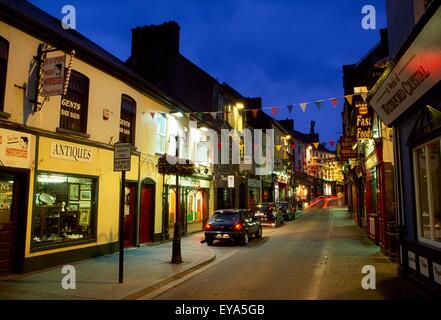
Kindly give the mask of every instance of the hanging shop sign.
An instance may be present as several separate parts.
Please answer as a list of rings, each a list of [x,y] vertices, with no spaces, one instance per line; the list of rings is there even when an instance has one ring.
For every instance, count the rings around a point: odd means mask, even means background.
[[[357,142],[357,137],[355,136],[341,136],[340,140],[339,149],[339,159],[344,161],[353,158],[357,158],[358,156],[358,151],[356,147],[354,150],[354,146]]]
[[[19,168],[24,168],[28,169],[31,168],[33,157],[34,136],[25,133],[8,130],[4,129],[0,129],[0,166],[12,167]]]
[[[69,144],[62,142],[51,142],[51,146],[50,157],[55,158],[67,160],[77,162],[85,162],[89,163],[92,162],[93,154],[92,149],[86,147]]]
[[[46,97],[51,96],[62,95],[64,86],[65,64],[65,56],[50,57],[46,58],[44,62],[43,71],[42,92],[42,96]]]
[[[373,137],[372,126],[372,117],[368,105],[364,102],[359,102],[355,104],[356,114],[356,132],[357,140],[359,141],[371,139]]]
[[[439,40],[441,36],[441,7],[440,7],[413,42],[397,64],[394,67],[369,102],[385,124],[389,126],[431,88],[441,80],[441,43]]]

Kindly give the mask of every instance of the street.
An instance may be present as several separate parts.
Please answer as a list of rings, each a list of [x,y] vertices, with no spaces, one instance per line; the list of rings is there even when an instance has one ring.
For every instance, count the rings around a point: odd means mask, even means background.
[[[154,298],[160,300],[237,300],[292,300],[315,299],[422,299],[426,298],[423,294],[396,278],[397,265],[392,263],[379,252],[379,248],[371,243],[357,226],[353,224],[346,210],[338,209],[331,204],[326,209],[322,209],[320,204],[300,217],[276,229],[264,229],[264,239],[252,239],[246,247],[229,244],[215,244],[212,248],[218,260],[227,255],[231,255],[220,262],[212,264],[199,274]],[[373,265],[376,270],[376,290],[364,290],[361,285],[362,278],[366,275],[360,272],[365,265]]]

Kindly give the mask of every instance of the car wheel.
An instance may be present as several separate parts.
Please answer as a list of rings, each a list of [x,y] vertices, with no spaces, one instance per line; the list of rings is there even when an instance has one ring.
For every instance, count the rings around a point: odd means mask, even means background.
[[[248,244],[249,238],[248,234],[249,233],[245,232],[242,238],[242,245],[245,246]]]
[[[261,226],[260,226],[258,230],[255,235],[255,236],[257,239],[261,239],[263,234],[263,230]]]
[[[206,239],[207,244],[208,246],[212,246],[214,241],[213,239]]]

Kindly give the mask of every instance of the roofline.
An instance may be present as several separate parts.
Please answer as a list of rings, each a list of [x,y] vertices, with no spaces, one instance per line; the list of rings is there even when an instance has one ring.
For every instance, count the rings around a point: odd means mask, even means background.
[[[24,12],[10,6],[4,2],[0,1],[0,20],[8,23],[26,33],[55,47],[61,51],[70,51],[75,48],[77,57],[83,61],[125,82],[131,86],[147,94],[153,98],[173,107],[183,109],[190,109],[186,105],[147,80],[130,69],[129,67],[125,66],[124,62],[86,37],[74,30],[66,30],[63,32],[72,34],[75,37],[80,37],[90,42],[105,53],[111,58],[117,60],[120,64],[107,61],[93,51],[77,42],[67,37],[61,33],[38,21]],[[60,22],[60,26],[62,21],[34,5],[26,1],[26,5],[33,6],[47,16]]]

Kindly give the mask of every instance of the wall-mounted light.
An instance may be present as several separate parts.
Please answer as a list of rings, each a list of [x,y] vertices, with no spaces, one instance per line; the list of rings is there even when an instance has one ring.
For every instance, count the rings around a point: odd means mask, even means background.
[[[202,128],[198,128],[203,132],[207,132],[208,130],[208,128],[204,127],[200,127]]]
[[[180,112],[177,112],[173,113],[173,116],[176,118],[183,118],[184,116],[184,114]]]
[[[240,110],[244,109],[244,105],[241,103],[237,103],[236,106],[237,109]]]

